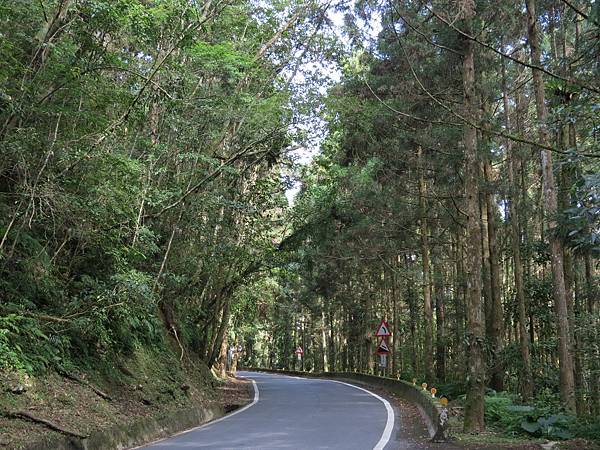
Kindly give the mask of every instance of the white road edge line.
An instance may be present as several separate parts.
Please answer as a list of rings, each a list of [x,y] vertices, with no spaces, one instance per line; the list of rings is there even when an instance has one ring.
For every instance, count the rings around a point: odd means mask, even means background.
[[[260,396],[258,387],[256,381],[252,379],[244,377],[239,377],[248,379],[252,382],[254,393],[254,397],[251,403],[220,418],[190,429],[179,432],[165,438],[158,439],[154,441],[144,444],[140,446],[130,448],[129,450],[143,449],[149,446],[172,438],[195,431],[199,430],[232,417],[248,409],[256,404],[259,400]]]
[[[352,384],[340,381],[334,380],[326,380],[346,385],[365,392],[376,398],[381,401],[384,405],[386,409],[387,413],[387,419],[385,428],[381,437],[377,443],[373,448],[373,450],[383,450],[389,441],[392,433],[395,419],[394,411],[390,404],[387,400],[376,394],[365,389]]]

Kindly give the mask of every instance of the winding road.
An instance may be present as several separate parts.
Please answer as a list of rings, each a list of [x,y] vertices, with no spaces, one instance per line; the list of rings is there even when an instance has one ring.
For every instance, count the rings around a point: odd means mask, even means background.
[[[153,443],[143,448],[148,449],[303,449],[386,450],[402,448],[411,448],[394,439],[398,426],[398,421],[394,409],[387,400],[360,387],[337,381],[318,379],[309,379],[263,373],[241,372],[238,374],[253,380],[254,398],[252,403],[222,418],[170,438]]]

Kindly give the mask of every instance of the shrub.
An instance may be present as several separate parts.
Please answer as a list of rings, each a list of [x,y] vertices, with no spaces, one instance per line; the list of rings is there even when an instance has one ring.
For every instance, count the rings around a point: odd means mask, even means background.
[[[600,415],[595,417],[591,417],[587,419],[578,421],[573,424],[573,429],[575,433],[578,437],[589,439],[597,441],[600,441]]]
[[[157,315],[156,299],[152,291],[152,278],[143,272],[133,271],[113,276],[108,283],[86,277],[81,280],[81,294],[72,305],[75,310],[84,311],[74,322],[74,327],[71,333],[79,353],[83,356],[91,356],[95,354],[113,351],[129,353],[139,344],[156,342],[160,340],[160,324]]]
[[[521,434],[525,433],[537,437],[544,437],[550,439],[568,439],[576,436],[573,430],[575,421],[574,417],[562,414],[559,407],[550,399],[540,400],[533,406],[529,405],[515,404],[513,397],[506,393],[494,394],[485,397],[485,410],[486,420],[489,425],[510,434]]]
[[[17,314],[8,314],[0,318],[0,369],[7,370],[25,371],[30,374],[41,371],[60,360],[60,348],[43,332],[39,322],[35,319]]]
[[[561,414],[556,414],[548,417],[538,417],[537,420],[525,420],[521,422],[521,428],[530,434],[551,439],[571,439],[575,434],[570,429],[573,425],[574,421],[574,417]]]

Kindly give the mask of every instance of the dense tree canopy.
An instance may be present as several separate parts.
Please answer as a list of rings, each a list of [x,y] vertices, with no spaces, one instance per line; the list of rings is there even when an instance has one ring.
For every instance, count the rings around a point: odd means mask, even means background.
[[[290,125],[295,120],[289,79],[303,59],[312,57],[319,13],[318,5],[260,5],[249,2],[125,1],[64,1],[18,2],[2,5],[2,75],[1,252],[3,329],[12,331],[2,335],[3,365],[30,370],[49,366],[52,358],[122,349],[142,339],[155,339],[161,322],[173,336],[198,352],[211,365],[217,358],[230,313],[229,305],[237,289],[262,269],[279,232],[285,202],[283,176],[290,158],[283,152],[294,139]],[[36,352],[39,338],[54,336],[59,343]],[[15,329],[26,342],[16,347]],[[42,330],[33,337],[27,332],[31,329]]]
[[[48,0],[7,2],[0,11],[0,369],[34,374],[133,350],[134,346],[174,344],[184,353],[224,372],[228,346],[240,344],[245,365],[300,369],[293,349],[304,346],[303,370],[376,371],[374,328],[384,318],[392,328],[390,361],[383,374],[438,384],[450,398],[465,402],[464,426],[467,431],[483,430],[490,406],[489,392],[506,392],[510,402],[549,402],[583,423],[600,414],[600,312],[598,284],[600,228],[598,112],[600,108],[600,7],[598,2],[553,0],[506,2],[329,1],[177,0]],[[298,164],[294,151],[320,147],[311,164]],[[284,195],[295,184],[302,186],[291,206]]]

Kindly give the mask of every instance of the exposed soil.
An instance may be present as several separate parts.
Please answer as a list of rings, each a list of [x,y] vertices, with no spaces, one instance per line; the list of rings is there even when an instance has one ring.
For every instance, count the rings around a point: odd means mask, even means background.
[[[227,413],[234,411],[239,408],[244,406],[252,401],[253,390],[251,381],[244,378],[229,377],[223,385],[218,388],[218,401],[222,404],[225,411]]]
[[[104,429],[117,424],[127,423],[168,411],[203,403],[215,401],[193,386],[175,391],[175,387],[168,388],[165,393],[173,398],[163,402],[152,392],[146,392],[142,384],[130,386],[115,386],[111,391],[112,401],[103,399],[87,386],[54,374],[50,374],[42,380],[38,380],[26,391],[20,394],[5,393],[2,400],[3,415],[0,419],[0,445],[6,448],[19,448],[57,433],[46,426],[21,417],[14,417],[10,412],[24,410],[36,417],[50,421],[67,430],[86,435],[93,431]]]
[[[205,366],[191,362],[172,360],[166,356],[143,353],[129,358],[119,366],[111,366],[109,374],[102,371],[76,374],[79,381],[51,372],[37,378],[13,373],[0,373],[0,449],[20,449],[29,444],[57,436],[61,434],[45,425],[14,414],[21,411],[40,419],[48,421],[65,430],[84,435],[113,426],[135,422],[152,416],[163,416],[171,412],[192,407],[221,404],[226,411],[232,411],[251,401],[252,384],[247,380],[230,377],[222,382],[216,381]]]
[[[232,377],[217,385],[217,389],[211,392],[202,385],[198,385],[188,380],[184,383],[165,382],[158,384],[154,382],[102,386],[103,391],[109,393],[112,400],[103,398],[87,385],[77,382],[51,372],[42,379],[17,380],[14,376],[2,375],[3,392],[0,397],[2,412],[0,416],[0,449],[19,449],[28,444],[59,434],[42,424],[10,414],[21,410],[41,419],[48,420],[66,430],[86,435],[94,431],[108,428],[117,424],[131,423],[141,419],[196,405],[221,404],[226,412],[235,410],[251,401],[251,382],[245,379],[237,379]]]

